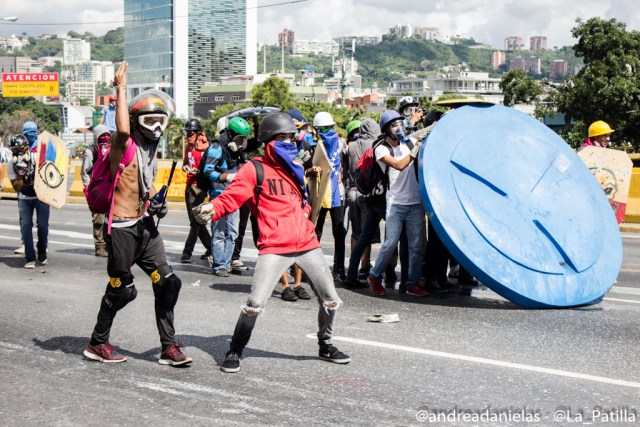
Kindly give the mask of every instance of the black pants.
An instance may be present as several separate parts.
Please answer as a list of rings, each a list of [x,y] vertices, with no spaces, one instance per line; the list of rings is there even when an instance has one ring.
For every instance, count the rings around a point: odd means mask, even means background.
[[[250,219],[252,226],[252,237],[255,245],[257,245],[257,241],[259,236],[258,231],[257,221],[251,213],[249,207],[246,202],[239,210],[239,217],[238,236],[234,243],[234,250],[232,256],[232,261],[239,260],[247,225]]]
[[[207,225],[200,224],[196,221],[192,211],[192,208],[204,202],[207,194],[203,191],[196,195],[189,185],[185,192],[185,201],[190,227],[189,231],[182,254],[182,259],[190,259],[192,255],[198,237],[208,253],[211,253],[211,245],[212,239],[209,231]]]
[[[108,251],[107,270],[112,284],[108,284],[106,294],[114,294],[113,290],[132,284],[134,277],[131,272],[131,268],[135,263],[151,278],[154,288],[169,275],[173,273],[167,262],[164,245],[155,224],[153,217],[147,217],[132,226],[123,228],[112,228],[111,235],[107,235],[107,227],[104,227],[104,235]],[[161,343],[163,350],[175,343],[174,314],[173,308],[167,309],[160,302],[155,291],[155,315]],[[94,346],[109,342],[110,329],[116,314],[120,308],[111,308],[103,301],[100,308],[90,344]]]
[[[347,281],[356,281],[358,276],[358,268],[362,254],[365,248],[372,243],[373,239],[379,236],[379,225],[381,220],[385,219],[386,211],[386,203],[372,200],[367,202],[366,214],[362,224],[359,238],[351,251],[347,275]],[[397,262],[390,261],[385,269],[385,277],[395,276],[394,268]]]
[[[334,252],[333,271],[336,272],[344,271],[345,248],[344,205],[332,208],[321,208],[318,217],[315,229],[318,240],[320,242],[321,238],[327,212],[330,214],[332,225],[332,232],[334,239]]]

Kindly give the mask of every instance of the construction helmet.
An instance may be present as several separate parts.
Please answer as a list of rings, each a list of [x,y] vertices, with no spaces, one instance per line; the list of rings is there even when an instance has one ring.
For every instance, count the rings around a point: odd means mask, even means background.
[[[269,143],[277,134],[295,134],[297,131],[293,119],[287,114],[279,112],[266,115],[259,124],[258,141],[264,143]]]
[[[330,114],[331,113],[329,113],[325,111],[321,111],[323,112],[318,112],[314,117],[313,122],[313,126],[314,128],[335,126],[335,124],[334,120]]]
[[[203,131],[203,128],[201,122],[197,119],[193,118],[186,121],[183,128],[183,131],[187,132],[191,131],[192,132],[199,132]]]
[[[300,111],[296,109],[291,109],[286,113],[293,119],[296,126],[298,128],[308,124],[308,122],[304,117]]]
[[[229,122],[229,119],[225,116],[223,117],[222,117],[217,121],[216,126],[218,133],[220,133],[224,130],[225,130]]]
[[[163,114],[167,116],[175,112],[175,104],[172,98],[162,91],[155,89],[150,89],[141,93],[132,99],[129,104],[129,111],[132,122],[136,125],[138,124],[140,116],[150,114]]]
[[[349,122],[346,128],[347,136],[349,136],[354,130],[358,130],[361,124],[362,123],[358,120],[351,120],[353,121]]]
[[[589,126],[588,133],[588,137],[593,137],[601,135],[609,134],[614,132],[606,122],[600,120],[594,122]]]
[[[247,137],[250,132],[250,127],[247,121],[240,117],[234,117],[228,121],[227,127],[228,131],[232,131],[236,135],[241,135]]]

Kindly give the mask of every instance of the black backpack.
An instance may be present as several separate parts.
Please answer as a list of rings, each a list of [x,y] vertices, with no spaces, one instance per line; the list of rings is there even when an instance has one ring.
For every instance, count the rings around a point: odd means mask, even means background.
[[[221,163],[226,163],[229,167],[238,163],[236,159],[232,156],[227,147],[222,145],[219,140],[212,140],[209,147],[205,150],[198,166],[198,171],[196,179],[196,185],[200,190],[208,193],[212,187],[212,183],[208,176],[206,176],[204,170],[208,156],[207,155],[209,150],[214,144],[218,144],[222,151],[222,159]],[[216,168],[219,172],[223,171],[217,165]]]

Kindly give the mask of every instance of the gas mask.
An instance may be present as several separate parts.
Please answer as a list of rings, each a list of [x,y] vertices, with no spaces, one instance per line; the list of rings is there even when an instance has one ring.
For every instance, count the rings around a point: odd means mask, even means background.
[[[228,144],[228,146],[229,150],[233,152],[242,151],[247,148],[247,137],[242,135],[236,135]]]
[[[387,131],[387,135],[396,141],[402,141],[405,135],[406,130],[405,127],[404,120],[396,120],[390,124]]]

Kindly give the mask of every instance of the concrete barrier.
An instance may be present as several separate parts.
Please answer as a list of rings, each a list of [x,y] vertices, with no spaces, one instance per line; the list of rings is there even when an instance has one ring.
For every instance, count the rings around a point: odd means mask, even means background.
[[[640,223],[640,168],[633,168],[629,192],[626,209],[624,223]]]

